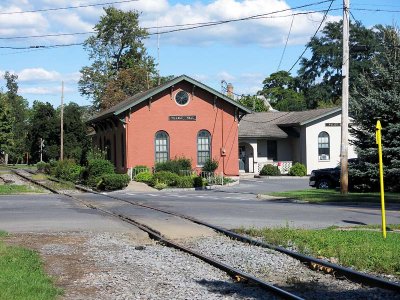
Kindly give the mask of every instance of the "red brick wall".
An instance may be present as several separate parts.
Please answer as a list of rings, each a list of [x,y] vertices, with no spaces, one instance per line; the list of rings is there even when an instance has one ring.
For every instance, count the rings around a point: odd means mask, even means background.
[[[227,175],[238,175],[238,121],[234,118],[235,107],[223,100],[217,98],[214,108],[214,95],[199,88],[194,88],[194,96],[192,95],[193,85],[187,82],[180,82],[174,86],[171,99],[170,88],[153,98],[150,107],[147,101],[137,106],[132,110],[130,118],[126,117],[127,151],[127,168],[139,165],[155,166],[155,157],[154,141],[156,132],[162,130],[169,134],[170,144],[170,158],[183,156],[191,159],[193,168],[197,166],[197,135],[200,130],[208,130],[211,134],[212,145],[211,156],[219,161],[219,167],[217,172],[223,172]],[[175,93],[182,89],[188,92],[191,96],[190,102],[185,106],[180,106],[175,103],[174,97]],[[181,116],[196,115],[196,121],[169,121],[169,116],[173,115]],[[221,156],[221,147],[225,147],[226,156]]]

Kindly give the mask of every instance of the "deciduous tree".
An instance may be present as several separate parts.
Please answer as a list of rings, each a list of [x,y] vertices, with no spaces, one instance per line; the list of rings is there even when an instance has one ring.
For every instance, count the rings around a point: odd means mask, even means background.
[[[145,47],[143,41],[148,35],[147,31],[139,26],[139,13],[136,11],[124,11],[111,7],[103,9],[105,13],[96,25],[94,29],[96,33],[85,41],[84,46],[89,53],[89,59],[92,60],[92,65],[81,68],[81,77],[79,83],[80,93],[93,99],[93,105],[98,109],[102,107],[102,102],[113,92],[113,98],[110,102],[122,101],[124,96],[141,90],[145,87],[147,88],[152,80],[157,75],[153,58],[148,55]],[[123,85],[117,82],[122,79]],[[103,106],[104,107],[110,106],[108,104]],[[130,85],[126,82],[130,80]]]

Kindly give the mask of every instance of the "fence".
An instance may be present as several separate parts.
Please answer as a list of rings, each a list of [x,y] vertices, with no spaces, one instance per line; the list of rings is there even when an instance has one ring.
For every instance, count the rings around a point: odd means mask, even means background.
[[[136,175],[140,173],[147,172],[153,172],[148,168],[142,167],[144,168],[133,168],[129,169],[128,174],[128,176],[129,174],[132,181]]]
[[[289,171],[292,166],[293,162],[291,161],[276,161],[274,162],[266,162],[258,163],[258,170],[259,174],[260,172],[264,166],[269,164],[275,166],[277,166],[281,173],[282,174],[288,174]]]

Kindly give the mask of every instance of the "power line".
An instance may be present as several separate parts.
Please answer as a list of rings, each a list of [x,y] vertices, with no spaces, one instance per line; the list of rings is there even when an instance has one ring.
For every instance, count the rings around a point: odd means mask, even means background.
[[[294,16],[293,15],[289,30],[286,40],[284,48],[281,56],[280,61],[278,65],[277,71],[279,71],[281,65],[286,49],[288,42],[291,32],[294,20]]]
[[[23,36],[5,37],[0,37],[0,40],[20,39],[34,38],[49,37],[51,37],[68,36],[77,35],[81,35],[92,34],[96,32],[94,31],[88,31],[90,32],[85,32],[67,33],[50,34],[38,35]]]
[[[89,31],[87,32],[66,33],[48,34],[38,35],[18,36],[4,37],[0,37],[0,40],[25,39],[32,38],[53,37],[66,36],[83,35],[96,33],[96,31]],[[218,25],[222,22],[227,23],[235,21],[236,19],[230,20],[223,20],[206,22],[190,23],[182,24],[168,25],[148,27],[142,28],[147,30],[152,29],[158,29],[167,28],[182,27],[196,25],[206,25],[210,26],[214,25]],[[301,12],[284,15],[276,16],[251,16],[248,18],[256,20],[258,19],[273,18],[281,18],[302,15],[312,14],[320,12],[324,12],[327,10],[313,10],[315,11]],[[165,32],[160,32],[150,33],[149,35],[164,33],[169,33],[173,31],[167,31]],[[331,11],[340,10],[340,8],[336,8],[329,10]],[[188,30],[192,29],[196,29],[197,27],[191,28],[183,28]]]
[[[271,16],[271,15],[290,10],[308,7],[321,4],[332,0],[319,1],[321,2],[312,3],[288,9],[281,10],[263,14],[255,15],[247,17],[234,19],[221,20],[206,22],[191,23],[170,25],[148,27],[142,28],[147,30],[152,29],[172,28],[177,27],[194,26],[191,27],[166,31],[161,32],[149,33],[149,35],[159,34],[163,34],[194,29],[205,27],[218,25],[227,23],[254,19],[254,20],[266,18],[280,18],[301,15],[311,14],[320,12],[324,12],[327,10],[319,10],[304,12],[299,12],[286,15],[276,16]],[[37,35],[24,36],[6,37],[0,37],[0,40],[21,39],[31,38],[52,37],[82,35],[97,33],[94,31],[90,31],[88,32],[66,33],[51,34]],[[336,9],[331,9],[331,11],[340,10],[340,8],[334,8]]]
[[[91,4],[75,6],[63,7],[53,8],[24,11],[4,12],[0,12],[0,15],[5,15],[20,14],[31,13],[42,12],[51,11],[64,10],[80,8],[92,7],[99,6],[117,4],[140,1],[138,0],[123,0],[121,1],[107,2],[103,3]]]
[[[213,26],[235,22],[249,20],[254,20],[264,18],[270,18],[271,15],[295,9],[303,8],[328,2],[331,2],[329,8],[330,8],[334,0],[326,0],[317,2],[303,5],[288,9],[285,9],[267,13],[254,15],[246,17],[240,18],[208,22],[196,23],[190,23],[193,24],[200,24],[195,26],[175,29],[159,32],[149,33],[149,35],[155,35],[164,34],[195,29],[205,27]],[[12,49],[16,50],[36,48],[53,48],[57,47],[72,46],[81,45],[84,43],[75,43],[71,44],[67,44],[51,45],[47,46],[43,45],[28,46],[24,47],[6,46],[1,46],[0,49]],[[275,18],[292,16],[320,12],[325,12],[324,18],[322,20],[321,24],[325,20],[327,13],[329,10],[324,10],[308,12],[301,12],[283,16],[275,16]],[[35,37],[56,36],[82,34],[86,33],[72,33],[70,34],[59,34],[49,35],[37,36]],[[185,24],[181,24],[177,25],[173,25],[158,27],[156,28],[165,28],[173,26],[185,26]],[[16,38],[26,38],[21,36]],[[8,38],[2,38],[5,39],[10,39]],[[191,24],[189,23],[187,26]]]
[[[322,25],[325,20],[328,13],[329,12],[332,5],[334,1],[335,0],[332,0],[328,8],[325,12],[324,16],[316,31],[311,39],[311,40],[315,37]],[[309,47],[309,45],[308,44],[302,53],[298,58],[296,61],[289,70],[288,72],[290,73],[291,71],[303,56]]]

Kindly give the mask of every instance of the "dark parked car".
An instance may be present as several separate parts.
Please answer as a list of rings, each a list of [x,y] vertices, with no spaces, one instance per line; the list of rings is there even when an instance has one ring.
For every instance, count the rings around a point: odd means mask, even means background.
[[[315,187],[318,189],[326,189],[335,188],[340,186],[340,174],[341,170],[340,165],[334,168],[328,168],[313,170],[310,175],[309,184],[310,186]],[[354,158],[348,160],[349,165],[354,164],[358,162],[358,159]],[[349,180],[350,182],[350,178],[349,176]],[[349,185],[350,187],[350,183],[349,181]]]

